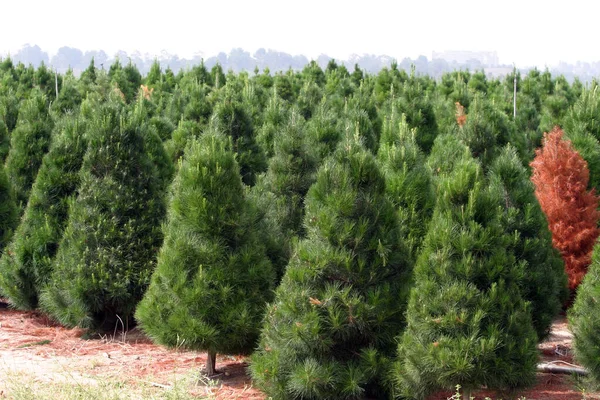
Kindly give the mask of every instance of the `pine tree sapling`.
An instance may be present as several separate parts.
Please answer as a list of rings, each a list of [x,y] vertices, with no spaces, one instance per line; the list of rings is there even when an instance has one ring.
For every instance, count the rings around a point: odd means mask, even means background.
[[[26,205],[31,187],[35,179],[43,157],[49,148],[53,124],[48,112],[45,96],[36,92],[32,97],[24,102],[20,109],[17,125],[11,135],[11,144],[6,163],[6,171],[10,181],[16,193],[18,205],[22,211]]]
[[[435,202],[435,193],[431,173],[425,163],[425,157],[416,141],[416,130],[409,127],[403,114],[401,119],[391,122],[396,127],[386,131],[386,135],[382,136],[378,154],[378,158],[386,178],[386,191],[397,210],[401,227],[412,255],[415,259],[425,234],[432,215]]]
[[[267,172],[259,177],[257,184],[253,189],[257,196],[267,197],[261,200],[265,209],[266,217],[271,220],[275,237],[267,242],[274,240],[282,247],[283,257],[277,260],[271,259],[280,278],[291,253],[291,245],[293,237],[305,237],[304,224],[304,199],[310,187],[314,183],[317,166],[316,154],[307,141],[305,134],[305,125],[303,117],[296,111],[292,111],[288,121],[274,137],[274,156],[270,159]],[[272,252],[271,246],[267,246],[270,253]]]
[[[246,199],[237,163],[226,136],[208,130],[199,140],[193,139],[189,142],[171,190],[171,199],[163,244],[158,257],[158,264],[150,285],[136,312],[136,318],[145,332],[157,342],[168,346],[208,351],[207,374],[213,374],[216,353],[232,354],[249,353],[256,344],[266,303],[271,297],[275,276],[255,226],[257,214]]]
[[[95,327],[112,329],[119,319],[126,322],[132,317],[135,308],[148,285],[156,262],[156,253],[162,241],[160,225],[164,216],[164,207],[157,170],[147,152],[143,129],[133,121],[128,121],[122,105],[109,102],[102,106],[96,118],[89,122],[86,134],[89,145],[82,164],[77,198],[71,204],[66,228],[56,256],[52,274],[40,297],[40,305],[43,310],[65,325],[70,326]]]
[[[589,372],[592,379],[596,384],[600,382],[600,304],[598,300],[600,297],[600,245],[596,244],[593,254],[592,260],[587,273],[577,291],[577,295],[573,305],[570,309],[568,314],[570,327],[573,333],[573,342],[576,360],[584,366]]]
[[[373,155],[355,140],[347,137],[319,169],[316,181],[307,194],[305,224],[308,236],[296,244],[274,302],[269,306],[258,349],[252,358],[251,371],[255,383],[273,399],[343,399],[357,398],[367,394],[382,395],[385,389],[382,381],[394,352],[395,337],[404,325],[403,311],[410,282],[411,262],[402,240],[395,210],[385,193],[385,181]]]
[[[0,255],[8,244],[18,223],[18,211],[15,200],[15,197],[2,164],[0,164]],[[0,293],[4,293],[3,289],[0,285]],[[0,279],[2,279],[1,272],[0,270]]]
[[[567,281],[563,263],[559,253],[552,245],[552,237],[548,227],[548,223],[535,197],[534,186],[529,178],[529,174],[512,146],[508,146],[501,150],[498,156],[492,163],[488,172],[490,181],[500,189],[503,198],[501,205],[504,211],[501,217],[505,230],[512,238],[510,247],[513,251],[518,261],[523,263],[524,275],[523,296],[531,305],[533,322],[540,341],[546,337],[549,332],[551,324],[568,296]]]
[[[44,157],[23,217],[7,250],[0,259],[0,288],[13,307],[20,309],[37,309],[39,293],[49,278],[52,270],[52,264],[68,219],[69,202],[76,196],[76,191],[79,184],[79,172],[87,146],[87,142],[84,137],[85,123],[76,118],[67,118],[57,125],[57,135],[53,141],[50,150]]]
[[[267,159],[262,149],[257,143],[255,139],[254,128],[249,114],[241,102],[233,98],[231,94],[226,94],[225,98],[216,104],[212,120],[213,127],[223,132],[231,137],[233,148],[237,155],[243,182],[247,185],[252,186],[255,184],[256,176],[267,169]]]
[[[505,233],[498,216],[501,202],[498,187],[488,187],[483,179],[480,164],[470,157],[459,160],[451,172],[440,176],[438,184],[438,199],[430,226],[415,268],[415,285],[411,290],[406,317],[408,326],[400,338],[398,350],[399,357],[392,374],[399,395],[420,399],[437,390],[451,390],[458,384],[468,391],[484,386],[492,390],[516,388],[534,382],[537,359],[536,336],[527,302],[521,296],[523,269],[508,248],[510,237]]]
[[[547,218],[552,237],[554,247],[559,250],[564,261],[569,283],[569,287],[573,292],[582,280],[590,263],[594,245],[600,233],[597,225],[600,215],[598,208],[599,200],[594,190],[588,191],[589,172],[585,160],[572,147],[569,141],[563,140],[563,131],[558,127],[544,135],[543,146],[536,151],[536,158],[530,163],[533,170],[532,180],[536,188],[535,193],[541,207]]]

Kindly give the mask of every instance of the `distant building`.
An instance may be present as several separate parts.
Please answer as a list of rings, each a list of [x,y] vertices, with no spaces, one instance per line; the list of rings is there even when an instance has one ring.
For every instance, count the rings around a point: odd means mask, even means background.
[[[506,76],[510,74],[514,71],[514,67],[488,67],[484,68],[485,75],[489,78],[501,78]]]
[[[432,55],[432,60],[441,59],[449,63],[455,62],[458,64],[469,64],[473,61],[477,61],[485,66],[495,66],[499,65],[499,59],[496,51],[491,52],[477,51],[450,51],[436,52],[434,51]]]

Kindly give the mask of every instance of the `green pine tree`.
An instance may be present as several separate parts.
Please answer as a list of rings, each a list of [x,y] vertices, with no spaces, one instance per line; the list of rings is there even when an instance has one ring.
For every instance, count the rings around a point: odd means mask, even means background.
[[[600,245],[596,244],[592,258],[592,262],[581,284],[578,288],[574,304],[568,313],[569,323],[574,336],[573,342],[576,360],[584,366],[588,371],[593,382],[597,384],[600,383],[600,304],[598,300],[600,297]]]
[[[274,399],[345,399],[358,398],[366,394],[383,395],[382,377],[394,352],[395,336],[403,328],[405,303],[410,281],[411,262],[403,242],[394,207],[385,195],[385,181],[373,155],[357,142],[359,138],[346,138],[331,158],[327,159],[318,172],[316,182],[307,193],[305,222],[307,237],[296,244],[274,302],[269,306],[258,349],[252,358],[251,372],[256,384]]]
[[[6,162],[6,172],[16,193],[18,205],[22,210],[26,206],[28,197],[44,155],[48,150],[50,145],[53,122],[49,114],[45,96],[35,91],[31,97],[23,103],[19,113],[19,117],[16,128],[11,134],[11,143]]]
[[[273,88],[272,94],[268,101],[263,117],[263,123],[257,134],[257,141],[262,148],[268,158],[272,157],[274,153],[274,139],[285,124],[288,118],[288,108],[282,99],[277,94],[276,88]]]
[[[458,135],[461,139],[471,150],[474,157],[480,160],[485,169],[495,159],[498,153],[506,144],[510,143],[522,154],[524,154],[525,148],[524,138],[515,132],[515,126],[503,112],[491,102],[481,95],[476,95],[470,104],[467,113],[466,125],[457,127],[458,131]]]
[[[257,184],[253,189],[255,196],[262,196],[262,206],[271,229],[265,228],[268,237],[266,242],[268,252],[279,278],[281,277],[289,259],[293,238],[306,236],[303,223],[304,217],[304,199],[310,187],[314,182],[317,165],[317,158],[305,134],[305,121],[297,110],[292,110],[287,121],[280,132],[274,137],[274,156],[270,159],[267,172],[259,177]]]
[[[14,231],[18,223],[18,209],[16,205],[15,197],[2,164],[0,164],[0,255],[2,254],[12,237]],[[0,293],[4,294],[3,288],[0,285]]]
[[[172,187],[168,221],[165,227],[165,240],[158,257],[158,266],[152,277],[152,282],[137,310],[136,317],[144,331],[157,342],[169,346],[208,351],[207,374],[213,375],[216,353],[233,354],[248,353],[255,347],[266,302],[270,299],[275,276],[255,227],[257,214],[245,197],[238,166],[228,140],[222,134],[208,131],[199,140],[193,139],[189,143]]]
[[[13,307],[20,309],[37,309],[40,292],[48,280],[52,271],[53,262],[68,219],[69,203],[74,198],[79,182],[79,173],[87,143],[84,137],[85,123],[76,118],[66,118],[57,125],[57,134],[48,153],[44,157],[22,220],[10,244],[0,260],[0,289],[5,295]]]
[[[307,123],[306,131],[308,136],[314,147],[318,156],[319,164],[326,158],[334,152],[342,136],[338,126],[338,117],[325,102],[321,102],[314,112],[313,116]],[[353,135],[355,132],[351,132]]]
[[[257,143],[255,139],[254,127],[249,114],[241,102],[230,93],[225,93],[224,97],[215,105],[214,113],[212,119],[213,128],[223,132],[231,138],[233,149],[237,155],[237,159],[239,164],[243,182],[249,186],[255,185],[256,176],[267,169],[267,158],[261,147]]]
[[[501,188],[484,180],[479,163],[461,153],[457,153],[453,170],[438,177],[437,202],[431,223],[415,268],[415,285],[411,291],[407,312],[407,327],[399,340],[399,357],[392,374],[396,382],[397,395],[420,399],[437,390],[452,389],[458,384],[469,394],[470,390],[485,386],[490,389],[510,389],[532,383],[535,378],[535,369],[537,361],[536,336],[527,302],[523,298],[521,292],[524,270],[509,249],[510,237],[505,233],[499,217],[502,199]]]
[[[403,233],[413,258],[418,254],[422,241],[425,236],[435,203],[435,192],[431,172],[426,165],[426,159],[417,142],[417,130],[409,128],[404,113],[399,120],[392,115],[385,123],[378,154],[378,158],[386,178],[386,191],[390,199],[396,208]]]
[[[0,119],[3,120],[7,127],[8,132],[12,132],[15,128],[18,121],[18,117],[20,108],[19,100],[15,93],[10,89],[5,92],[1,86],[0,88],[2,95],[0,95]]]
[[[511,237],[510,249],[514,252],[517,262],[523,263],[523,298],[531,303],[533,323],[540,341],[548,335],[553,320],[557,315],[568,296],[567,280],[562,259],[552,245],[552,237],[548,227],[548,223],[535,196],[533,185],[529,178],[529,173],[520,160],[514,147],[507,145],[489,167],[489,181],[501,189],[502,199],[501,204],[502,208],[501,221],[506,233]]]
[[[171,138],[164,143],[164,146],[168,156],[172,161],[176,168],[179,166],[178,162],[181,158],[187,145],[188,140],[194,137],[198,137],[200,133],[200,129],[197,123],[193,121],[189,121],[181,120],[176,128],[173,132]]]
[[[164,215],[164,206],[157,170],[147,152],[146,131],[133,119],[128,121],[122,104],[109,102],[102,106],[97,116],[89,123],[86,135],[89,145],[81,168],[78,195],[70,208],[68,222],[56,256],[52,274],[40,297],[40,305],[43,310],[65,325],[70,326],[113,328],[118,320],[129,321],[148,284],[156,262],[156,253],[162,241],[160,226]]]
[[[0,165],[4,165],[7,156],[9,152],[10,146],[10,136],[6,125],[0,115]]]
[[[395,108],[398,115],[405,114],[408,125],[412,128],[416,128],[418,134],[416,138],[417,142],[422,150],[427,154],[429,153],[434,141],[438,134],[438,126],[432,103],[427,92],[426,87],[422,84],[420,79],[412,75],[411,78],[399,87],[399,95],[392,105]]]

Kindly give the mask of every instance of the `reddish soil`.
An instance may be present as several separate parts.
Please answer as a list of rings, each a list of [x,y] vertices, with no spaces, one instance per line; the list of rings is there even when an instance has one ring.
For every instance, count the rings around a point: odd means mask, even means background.
[[[82,329],[69,329],[62,327],[37,312],[23,312],[0,307],[0,375],[10,372],[19,373],[23,372],[34,377],[37,382],[59,382],[67,379],[82,383],[93,383],[95,378],[117,378],[130,384],[149,383],[170,386],[175,379],[182,379],[195,371],[201,372],[206,361],[206,353],[171,350],[155,345],[137,329],[131,330],[125,334],[117,332],[115,336],[98,336],[92,339],[84,339],[86,331]],[[261,400],[266,397],[253,387],[246,371],[246,363],[243,357],[218,356],[217,361],[217,369],[222,374],[218,377],[216,386],[206,386],[199,384],[197,388],[198,394],[212,394],[218,399],[240,399]],[[2,382],[0,382],[0,394],[2,389]]]
[[[150,382],[160,385],[171,385],[175,376],[183,376],[203,369],[207,354],[188,351],[169,350],[153,344],[137,329],[85,340],[86,331],[81,329],[68,329],[58,325],[39,313],[16,311],[0,307],[0,372],[23,372],[33,375],[38,382],[55,382],[65,378],[64,372],[68,370],[68,379],[75,379],[79,382],[91,381],[95,378],[117,377],[133,384]],[[253,387],[246,371],[246,360],[242,357],[217,357],[217,367],[222,374],[218,377],[218,384],[213,387],[198,385],[198,394],[212,393],[218,399],[247,399],[252,400],[265,399],[264,395]],[[600,399],[600,393],[582,393],[572,376],[544,373],[539,373],[536,386],[528,390],[508,395],[486,391],[473,393],[478,400],[488,396],[492,398],[517,399],[524,395],[528,400],[561,400]],[[574,363],[571,351],[571,336],[564,317],[554,323],[551,336],[540,347],[542,361]],[[445,400],[454,393],[449,392],[432,395],[429,400]]]

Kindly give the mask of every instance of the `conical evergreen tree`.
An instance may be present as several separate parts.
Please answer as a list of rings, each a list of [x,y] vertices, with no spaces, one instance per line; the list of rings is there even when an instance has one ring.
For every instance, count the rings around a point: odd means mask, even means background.
[[[305,223],[308,237],[297,243],[274,302],[269,307],[258,349],[252,359],[251,372],[256,384],[274,399],[343,399],[357,398],[367,393],[382,395],[381,379],[394,352],[395,342],[394,337],[402,328],[404,307],[410,279],[411,263],[402,240],[395,211],[385,194],[385,181],[373,155],[354,139],[348,137],[319,170],[316,182],[307,193]]]
[[[188,140],[194,137],[198,137],[200,133],[200,128],[196,122],[181,120],[172,135],[171,139],[165,142],[164,145],[167,154],[177,169],[178,165],[178,162],[181,158],[187,145]]]
[[[2,119],[6,125],[9,132],[12,132],[15,128],[18,121],[18,116],[20,111],[19,100],[15,93],[11,90],[7,90],[9,91],[4,91],[0,97],[0,119]]]
[[[102,106],[96,118],[90,122],[86,134],[89,144],[80,173],[80,184],[77,197],[70,208],[67,226],[57,254],[52,275],[40,298],[41,308],[66,326],[75,326],[113,328],[118,319],[127,322],[132,316],[137,303],[146,289],[155,266],[156,252],[162,241],[160,226],[164,213],[164,206],[157,170],[147,153],[144,129],[133,121],[127,121],[122,105],[110,102]]]
[[[305,233],[303,222],[304,218],[304,199],[310,187],[314,183],[317,166],[317,159],[314,151],[306,140],[304,119],[297,110],[292,110],[285,126],[274,138],[274,156],[270,159],[268,171],[259,177],[257,184],[253,189],[257,196],[263,196],[267,198],[262,201],[270,226],[276,231],[266,230],[275,236],[267,241],[268,252],[279,278],[283,275],[283,271],[291,253],[291,246],[293,237],[303,237]],[[270,248],[274,246],[279,247],[281,251]]]
[[[68,75],[63,79],[63,83],[57,99],[52,101],[52,109],[59,114],[76,114],[83,99],[78,89],[76,79],[73,75]]]
[[[342,136],[338,126],[338,119],[336,115],[325,102],[321,102],[313,114],[313,116],[307,123],[306,131],[310,141],[312,142],[319,158],[319,165],[326,158],[334,152]]]
[[[69,118],[60,122],[56,129],[58,133],[49,151],[44,157],[22,220],[7,250],[0,259],[0,289],[5,295],[13,307],[20,309],[35,309],[38,305],[39,293],[49,278],[52,270],[52,264],[68,219],[69,202],[74,198],[79,182],[79,172],[87,146],[84,136],[85,123],[76,118]]]
[[[11,187],[4,169],[4,165],[0,164],[0,255],[2,254],[9,242],[18,223],[18,211],[15,200],[14,194]],[[0,293],[4,294],[2,287],[0,285]]]
[[[567,279],[560,254],[552,247],[552,237],[548,227],[548,223],[535,197],[534,188],[527,171],[512,146],[506,146],[490,166],[489,177],[492,184],[501,188],[503,196],[501,220],[507,234],[511,236],[510,248],[514,252],[517,261],[523,263],[524,277],[523,298],[531,303],[533,323],[540,341],[548,335],[552,321],[560,311],[561,305],[568,298]]]
[[[268,158],[272,157],[274,153],[274,140],[277,133],[285,124],[288,118],[288,110],[285,104],[277,95],[276,88],[274,88],[263,116],[264,123],[259,130],[257,136],[257,141],[262,148]]]
[[[158,342],[168,346],[208,351],[207,374],[214,374],[215,353],[235,354],[251,352],[256,343],[264,310],[274,283],[274,274],[254,226],[257,214],[245,198],[238,165],[227,140],[222,134],[208,131],[199,140],[193,139],[189,143],[172,187],[168,221],[165,228],[165,240],[158,258],[158,265],[149,288],[137,310],[136,317],[145,332]]]
[[[32,94],[31,98],[24,102],[19,112],[19,119],[16,127],[11,136],[11,146],[6,162],[6,171],[16,194],[17,202],[22,210],[26,205],[28,197],[44,155],[49,149],[53,124],[52,120],[48,113],[48,109],[45,96],[37,92]]]
[[[600,193],[600,143],[596,137],[586,130],[586,124],[578,121],[570,123],[570,127],[571,131],[564,132],[567,139],[571,141],[573,147],[581,156],[586,161],[589,171],[589,178],[588,189],[595,189],[596,193]]]
[[[427,154],[429,153],[436,137],[438,134],[438,126],[432,104],[426,92],[426,88],[414,74],[399,88],[400,95],[397,100],[393,103],[393,107],[397,110],[398,115],[405,114],[409,127],[416,128],[418,134],[416,138],[419,147]]]
[[[592,262],[581,284],[577,290],[577,295],[574,303],[568,314],[570,327],[573,333],[574,337],[573,343],[575,352],[575,358],[579,362],[589,371],[591,379],[596,383],[600,383],[600,304],[598,300],[600,297],[600,245],[596,244],[593,254]]]
[[[397,383],[398,395],[421,399],[437,389],[452,389],[459,383],[467,392],[485,385],[490,389],[510,389],[529,384],[535,379],[535,369],[537,360],[536,337],[528,305],[521,296],[521,285],[524,271],[509,249],[510,237],[505,234],[498,215],[501,201],[501,189],[496,185],[488,186],[484,180],[479,164],[470,157],[460,156],[452,171],[438,178],[438,199],[431,223],[415,268],[415,286],[411,291],[407,314],[407,327],[400,339],[399,348],[399,360],[392,375]]]
[[[518,151],[524,152],[525,146],[522,135],[516,135],[514,124],[509,120],[507,116],[492,103],[481,95],[476,95],[470,105],[467,112],[466,121],[463,126],[458,126],[458,135],[463,142],[470,148],[474,157],[480,160],[484,168],[487,168],[497,155],[497,152],[509,143],[516,147]]]
[[[413,258],[416,258],[433,212],[435,201],[435,192],[431,174],[425,163],[426,159],[416,140],[417,133],[415,129],[410,129],[404,116],[399,120],[392,115],[386,124],[379,148],[378,157],[386,178],[386,191],[390,199],[396,208],[402,229]]]
[[[168,187],[172,180],[175,171],[175,167],[165,148],[154,122],[154,118],[150,117],[153,111],[155,111],[155,105],[151,103],[141,95],[142,89],[137,102],[131,114],[129,123],[133,126],[137,126],[143,128],[146,152],[151,160],[157,168],[159,183],[159,193],[164,196]]]
[[[212,123],[215,129],[225,133],[231,137],[233,148],[237,155],[243,182],[249,186],[255,185],[256,176],[267,169],[267,159],[262,149],[257,143],[255,139],[254,128],[250,116],[241,102],[234,98],[231,93],[226,93],[224,97],[215,106]]]

